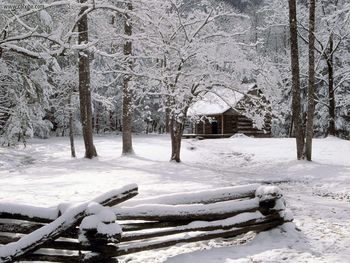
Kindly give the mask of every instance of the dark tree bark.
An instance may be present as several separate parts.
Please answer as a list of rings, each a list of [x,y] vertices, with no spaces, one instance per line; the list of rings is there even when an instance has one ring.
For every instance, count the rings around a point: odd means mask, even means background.
[[[171,144],[172,150],[171,157],[170,161],[181,162],[180,154],[181,152],[181,147],[182,137],[184,129],[184,125],[187,117],[188,106],[182,110],[182,117],[177,117],[172,113],[170,112],[169,128],[170,132],[171,140]],[[188,102],[188,105],[190,105],[190,102]]]
[[[7,37],[7,31],[6,30],[2,31],[4,32],[3,36],[3,40],[5,40]],[[0,57],[1,59],[3,53],[3,49],[1,46],[0,48]]]
[[[305,154],[308,161],[312,161],[312,144],[314,125],[315,100],[314,95],[315,97],[315,41],[315,11],[316,5],[315,0],[310,0],[309,7],[309,61],[308,92],[308,108],[307,113],[306,136],[306,143]]]
[[[98,101],[97,103],[94,104],[95,112],[94,110],[93,121],[93,129],[96,134],[99,134],[100,132],[101,125],[100,124],[100,111],[102,111],[102,107],[101,109]]]
[[[181,143],[183,132],[184,126],[183,124],[178,122],[173,116],[170,120],[169,126],[171,139],[171,144],[172,150],[171,157],[170,161],[181,162],[180,156],[181,148]]]
[[[132,105],[133,107],[132,92],[130,88],[131,75],[125,75],[123,82],[123,104],[122,109],[123,107],[122,120],[123,124],[122,135],[123,146],[122,153],[123,155],[130,154],[134,154],[132,143]],[[132,52],[132,43],[129,38],[124,45],[124,55],[126,56],[126,60],[129,68],[132,69],[132,60],[131,56]],[[129,14],[125,14],[126,18],[124,24],[124,29],[126,36],[132,36],[132,27]],[[127,7],[130,12],[133,8],[131,3],[128,3]]]
[[[328,29],[330,34],[329,36],[328,47],[322,54],[325,60],[327,65],[328,81],[328,103],[329,121],[327,133],[327,135],[331,135],[335,136],[336,134],[335,119],[335,104],[334,81],[334,55],[333,55],[339,47],[339,45],[334,46],[333,33],[330,24],[327,22]],[[327,14],[325,8],[325,4],[329,3],[327,2],[326,0],[325,2],[321,2],[323,15],[326,16]],[[329,2],[332,6],[334,4],[336,8],[338,4],[338,0],[334,2]]]
[[[79,63],[79,93],[80,105],[81,121],[82,125],[83,135],[85,150],[85,158],[91,159],[97,156],[97,153],[93,141],[92,109],[91,96],[90,69],[89,58],[89,54],[87,50],[79,51],[78,57]],[[80,19],[77,24],[79,33],[78,40],[78,44],[84,44],[88,43],[88,19],[86,14],[81,15],[86,11],[88,7],[82,7],[79,13]],[[87,0],[80,0],[80,3],[85,3]]]
[[[165,129],[166,133],[169,133],[170,131],[169,123],[170,121],[169,114],[170,116],[170,109],[167,107],[165,111]]]
[[[292,82],[292,110],[294,126],[294,131],[296,139],[297,151],[297,159],[299,160],[303,158],[304,146],[304,134],[302,125],[301,106],[300,83],[299,55],[298,48],[297,20],[296,0],[289,0],[289,17],[290,33],[291,55]]]
[[[328,84],[329,108],[329,121],[328,134],[331,135],[335,136],[336,134],[335,119],[335,104],[334,83],[334,76],[333,55],[333,34],[330,35],[329,43],[329,47],[327,57],[328,80]]]
[[[69,135],[70,141],[71,157],[75,158],[76,156],[74,141],[74,120],[72,106],[71,99],[71,95],[69,95]]]

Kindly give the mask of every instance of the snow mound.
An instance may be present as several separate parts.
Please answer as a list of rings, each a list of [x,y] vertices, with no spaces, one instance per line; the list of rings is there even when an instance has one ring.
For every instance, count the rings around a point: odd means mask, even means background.
[[[97,216],[101,222],[106,223],[111,223],[115,221],[116,221],[116,216],[112,209],[110,208],[104,207],[97,215]]]
[[[92,202],[88,205],[87,209],[87,213],[90,215],[98,214],[100,211],[104,209],[104,207],[100,204],[96,202]]]
[[[109,236],[114,236],[122,233],[122,229],[120,225],[116,223],[108,224],[103,223],[99,223],[97,227],[97,231],[100,235],[101,234]]]
[[[99,218],[95,215],[91,215],[86,217],[82,220],[82,221],[79,228],[82,230],[88,230],[97,229],[98,226],[100,222]]]
[[[231,139],[236,138],[250,138],[250,137],[244,134],[240,133],[237,133],[233,135],[229,138],[233,138]]]
[[[283,196],[282,192],[280,188],[276,186],[260,186],[256,191],[256,195],[259,199],[261,201],[267,200],[268,199],[275,198],[275,197],[279,198]]]

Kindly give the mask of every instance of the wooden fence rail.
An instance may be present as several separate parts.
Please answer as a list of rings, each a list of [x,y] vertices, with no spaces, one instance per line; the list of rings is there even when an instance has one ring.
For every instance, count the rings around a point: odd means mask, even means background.
[[[19,205],[0,204],[0,245],[0,262],[12,262],[18,260],[60,262],[118,262],[117,257],[128,254],[154,249],[167,247],[180,243],[194,242],[223,237],[232,237],[246,233],[250,231],[259,232],[267,230],[292,220],[290,214],[286,208],[282,194],[279,188],[272,186],[260,186],[255,184],[244,186],[228,187],[191,193],[173,194],[140,199],[130,199],[137,194],[137,185],[130,185],[107,193],[89,202],[76,205],[63,205],[53,208],[39,208]]]

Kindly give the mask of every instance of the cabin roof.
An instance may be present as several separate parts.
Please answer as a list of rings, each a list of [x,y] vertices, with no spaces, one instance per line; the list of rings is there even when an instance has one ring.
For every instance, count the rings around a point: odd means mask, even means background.
[[[225,88],[216,89],[215,91],[209,92],[203,96],[204,97],[197,101],[188,109],[188,116],[201,116],[218,115],[224,113],[230,109],[235,107],[240,100],[244,97],[244,95],[256,86],[255,82],[254,84],[242,84],[241,88],[242,92],[233,91],[233,90]]]

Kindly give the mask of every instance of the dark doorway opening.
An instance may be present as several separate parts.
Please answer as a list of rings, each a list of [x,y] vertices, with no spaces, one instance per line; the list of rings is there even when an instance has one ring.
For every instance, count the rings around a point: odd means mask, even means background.
[[[216,121],[212,121],[211,126],[212,130],[212,134],[218,134],[218,122]]]

